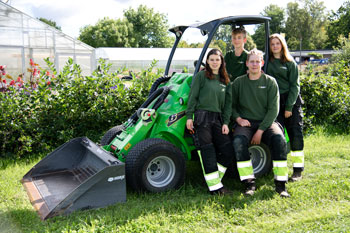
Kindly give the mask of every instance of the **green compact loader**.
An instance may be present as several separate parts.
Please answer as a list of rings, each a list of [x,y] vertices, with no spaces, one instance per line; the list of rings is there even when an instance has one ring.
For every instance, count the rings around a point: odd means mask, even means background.
[[[268,50],[269,18],[261,16],[234,16],[217,19],[209,22],[186,26],[177,26],[169,30],[176,35],[176,39],[167,63],[164,76],[156,80],[151,88],[148,98],[130,118],[123,124],[112,128],[105,133],[99,146],[85,137],[76,138],[64,144],[48,155],[30,170],[21,181],[27,192],[32,204],[42,219],[69,213],[76,210],[95,208],[126,201],[126,181],[133,190],[139,191],[160,192],[180,187],[184,183],[185,171],[185,161],[190,159],[197,150],[192,136],[186,129],[186,120],[185,113],[193,76],[201,69],[203,62],[196,62],[193,73],[172,72],[172,76],[168,75],[171,70],[171,64],[178,44],[185,31],[190,28],[199,31],[201,35],[207,37],[205,44],[198,57],[198,61],[204,61],[210,42],[220,27],[232,27],[261,24],[265,26],[265,49]],[[251,154],[255,175],[260,176],[271,170],[271,157],[268,148],[264,145],[252,145],[249,149]],[[266,53],[265,64],[268,60],[268,53]]]

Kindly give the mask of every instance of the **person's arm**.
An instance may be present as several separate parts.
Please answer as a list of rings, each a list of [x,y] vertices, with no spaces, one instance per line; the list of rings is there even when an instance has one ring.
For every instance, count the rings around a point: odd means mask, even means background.
[[[267,97],[267,112],[263,120],[259,126],[259,130],[260,129],[264,131],[272,125],[272,124],[275,120],[278,114],[279,110],[279,93],[278,86],[276,80],[272,78],[268,83],[267,92],[268,90]]]
[[[222,110],[223,124],[229,125],[231,116],[232,110],[232,84],[233,83],[229,82],[226,87],[225,98],[225,102],[223,112]]]
[[[189,95],[187,106],[186,115],[187,119],[193,119],[193,115],[197,104],[199,95],[202,78],[201,79],[200,71],[194,78]]]
[[[239,102],[239,90],[238,86],[239,84],[237,78],[232,84],[232,101],[231,116],[234,121],[236,121],[237,118],[240,117],[240,116],[237,109]]]
[[[293,61],[287,63],[288,73],[289,87],[288,96],[286,102],[285,110],[291,112],[293,107],[296,102],[298,96],[300,92],[300,85],[298,68],[295,62]]]

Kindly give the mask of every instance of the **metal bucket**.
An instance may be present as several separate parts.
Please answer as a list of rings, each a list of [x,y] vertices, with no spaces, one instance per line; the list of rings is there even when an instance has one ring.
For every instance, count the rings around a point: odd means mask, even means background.
[[[21,181],[25,189],[34,208],[35,208],[42,220],[59,215],[65,215],[77,210],[96,208],[102,207],[113,204],[117,202],[126,202],[125,164],[120,161],[108,152],[106,152],[86,137],[73,139],[59,147],[39,162],[25,175]]]

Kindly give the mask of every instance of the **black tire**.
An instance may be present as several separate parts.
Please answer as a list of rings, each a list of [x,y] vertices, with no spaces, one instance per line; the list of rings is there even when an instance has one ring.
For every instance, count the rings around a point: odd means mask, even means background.
[[[272,161],[271,154],[269,148],[265,144],[261,143],[260,145],[250,145],[248,149],[249,151],[252,162],[254,173],[256,177],[260,177],[270,172],[272,167]]]
[[[126,180],[130,187],[137,191],[161,192],[178,188],[183,185],[185,176],[185,161],[183,153],[179,149],[169,142],[162,139],[154,138],[150,138],[142,141],[137,144],[131,149],[126,158],[125,166],[126,174]]]
[[[118,125],[108,130],[102,138],[100,144],[102,145],[100,146],[109,145],[111,143],[114,138],[124,130],[124,126],[122,125]]]

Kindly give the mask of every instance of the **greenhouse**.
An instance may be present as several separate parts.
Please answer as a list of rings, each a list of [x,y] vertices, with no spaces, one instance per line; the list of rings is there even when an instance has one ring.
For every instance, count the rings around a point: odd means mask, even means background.
[[[155,68],[165,69],[171,48],[94,48],[80,41],[75,39],[52,27],[18,10],[7,4],[0,1],[0,65],[6,65],[6,72],[13,77],[23,74],[24,79],[28,78],[31,59],[42,68],[48,68],[44,59],[49,58],[54,63],[57,70],[61,70],[67,62],[68,58],[72,58],[76,64],[80,65],[83,75],[90,75],[93,70],[97,67],[98,61],[101,58],[112,64],[111,71],[114,72],[125,68],[136,72],[148,68],[155,59],[157,61]],[[169,73],[176,72],[194,72],[194,61],[198,59],[202,49],[200,48],[178,48],[175,53],[172,62]]]
[[[16,76],[24,73],[24,77],[28,76],[27,68],[30,68],[30,58],[41,67],[45,69],[46,65],[44,59],[49,57],[59,71],[67,61],[70,56],[76,64],[79,64],[84,74],[89,74],[96,68],[95,49],[87,45],[36,19],[23,13],[16,9],[0,1],[0,65],[6,65],[7,73],[12,76]]]

